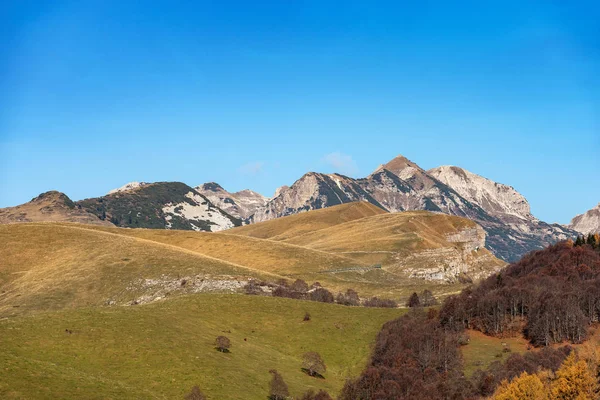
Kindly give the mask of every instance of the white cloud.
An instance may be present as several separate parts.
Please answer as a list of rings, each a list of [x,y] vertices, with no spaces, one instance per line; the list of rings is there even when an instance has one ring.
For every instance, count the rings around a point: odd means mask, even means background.
[[[347,175],[351,175],[355,174],[358,170],[357,164],[350,155],[344,154],[338,151],[326,155],[323,159],[324,162],[336,169],[336,171]]]
[[[256,162],[252,162],[245,164],[238,168],[238,172],[244,175],[254,176],[262,172],[264,167],[265,163],[261,161],[254,161]]]

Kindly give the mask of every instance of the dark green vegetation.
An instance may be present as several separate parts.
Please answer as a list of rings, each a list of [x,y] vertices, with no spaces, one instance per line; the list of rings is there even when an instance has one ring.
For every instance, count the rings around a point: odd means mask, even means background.
[[[96,215],[102,220],[108,220],[118,227],[164,229],[169,224],[172,229],[191,230],[195,228],[204,231],[210,231],[210,223],[206,221],[191,221],[177,215],[172,215],[168,222],[162,208],[169,204],[177,204],[186,203],[193,206],[198,205],[198,202],[189,196],[190,192],[195,198],[207,203],[208,208],[223,215],[231,221],[234,226],[241,226],[241,221],[231,216],[212,204],[208,199],[184,183],[176,182],[160,182],[143,186],[130,191],[113,193],[102,197],[82,200],[76,203],[84,209]]]
[[[275,369],[282,375],[292,396],[299,396],[310,389],[323,389],[334,395],[338,393],[347,377],[356,376],[366,363],[375,337],[384,322],[401,315],[404,311],[396,309],[372,309],[258,296],[200,294],[187,296],[142,306],[74,309],[0,320],[0,399],[48,399],[65,398],[106,399],[182,399],[197,384],[208,399],[266,399],[269,393],[270,370]],[[312,351],[319,352],[326,364],[325,379],[314,378],[302,371],[303,354]],[[225,334],[231,341],[230,353],[222,353],[215,350],[215,337]],[[310,322],[302,320],[306,312],[311,314]]]

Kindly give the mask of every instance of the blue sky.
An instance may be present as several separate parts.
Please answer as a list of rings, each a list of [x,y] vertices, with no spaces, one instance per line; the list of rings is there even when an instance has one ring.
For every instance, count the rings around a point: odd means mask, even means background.
[[[20,204],[49,189],[61,190],[74,199],[98,196],[130,181],[183,181],[193,186],[213,180],[232,191],[250,188],[270,196],[278,186],[291,184],[307,171],[338,172],[361,178],[400,153],[425,168],[452,164],[514,187],[528,197],[535,215],[547,221],[564,223],[600,202],[600,7],[592,2],[563,1],[439,2],[213,1],[209,2],[35,1],[7,0],[0,5],[0,207]]]

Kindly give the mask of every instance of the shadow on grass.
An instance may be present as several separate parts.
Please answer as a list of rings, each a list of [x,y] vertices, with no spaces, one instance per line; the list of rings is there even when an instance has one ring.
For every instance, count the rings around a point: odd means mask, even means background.
[[[230,353],[232,352],[228,349],[224,349],[217,347],[215,347],[215,351],[216,350],[223,353]]]
[[[314,372],[311,374],[309,370],[305,368],[301,368],[301,371],[310,376],[313,377],[320,379],[324,379],[326,378],[322,375],[318,373]]]

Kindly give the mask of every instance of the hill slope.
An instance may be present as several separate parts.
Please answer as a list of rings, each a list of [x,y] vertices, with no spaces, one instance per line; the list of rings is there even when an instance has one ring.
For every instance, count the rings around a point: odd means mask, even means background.
[[[209,399],[266,399],[269,391],[270,369],[276,369],[283,375],[292,395],[297,396],[310,388],[327,390],[333,396],[337,395],[347,377],[357,375],[366,362],[375,336],[383,323],[402,314],[402,309],[371,309],[257,296],[203,294],[178,297],[170,301],[130,307],[91,308],[42,313],[24,318],[0,320],[0,398],[9,399],[183,399],[193,385],[198,385]],[[312,378],[301,371],[302,354],[308,351],[319,351],[327,366],[326,379]],[[232,342],[231,352],[226,354],[214,350],[214,340],[219,335],[226,335]],[[305,312],[311,313],[311,321],[303,322]]]
[[[117,232],[130,230],[111,228],[115,233],[92,229],[86,229],[89,225],[38,223],[34,224],[12,224],[0,226],[0,309],[0,316],[39,310],[50,310],[91,305],[124,304],[172,294],[233,288],[238,289],[251,277],[274,280],[279,276],[212,258],[177,247],[119,234]]]
[[[455,282],[463,278],[481,279],[498,270],[504,263],[493,256],[485,247],[485,232],[475,223],[467,219],[438,213],[420,212],[386,213],[372,205],[363,202],[347,204],[276,219],[231,230],[222,234],[258,236],[354,259],[360,265],[382,264],[382,272],[393,275],[397,283],[398,276],[404,279],[417,278],[440,282]]]
[[[297,214],[277,219],[249,225],[232,229],[223,233],[248,236],[265,239],[282,240],[305,233],[312,232],[332,226],[362,218],[386,213],[386,211],[367,202],[354,202],[311,211]]]
[[[91,224],[109,226],[113,226],[110,222],[99,219],[96,215],[85,210],[78,206],[64,194],[57,191],[50,191],[41,194],[27,203],[17,206],[0,209],[0,224],[12,223],[53,221],[74,222]]]

